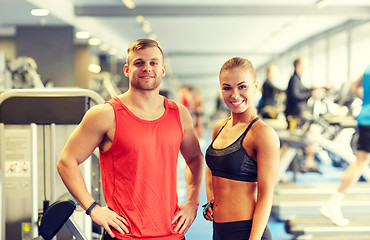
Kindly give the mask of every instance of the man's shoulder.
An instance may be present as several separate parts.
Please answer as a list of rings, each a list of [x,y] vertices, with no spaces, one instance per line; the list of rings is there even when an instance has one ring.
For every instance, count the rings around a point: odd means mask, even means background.
[[[92,116],[98,118],[108,118],[114,116],[114,112],[113,107],[109,104],[105,103],[103,104],[99,104],[92,107],[87,111],[86,115]]]
[[[176,109],[174,110],[180,109],[181,105],[181,104],[176,102],[173,100],[166,98],[165,99],[166,102],[167,100],[168,106],[170,109]]]

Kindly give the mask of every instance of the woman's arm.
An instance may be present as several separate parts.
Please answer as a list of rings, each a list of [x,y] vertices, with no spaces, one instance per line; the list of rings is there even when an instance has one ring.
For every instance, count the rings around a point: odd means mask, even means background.
[[[212,174],[211,170],[207,167],[206,169],[205,178],[205,183],[207,199],[207,203],[209,203],[213,204],[214,200],[213,190],[212,179]],[[206,211],[207,211],[206,214],[204,214],[205,219],[211,221],[213,221],[213,211],[212,207],[209,206]]]
[[[207,203],[209,203],[213,204],[214,200],[213,188],[212,179],[212,173],[208,166],[206,169],[205,178],[205,183],[207,199]],[[221,128],[225,123],[227,120],[228,119],[224,119],[217,121],[213,129],[212,136],[212,141],[214,140]],[[207,214],[203,216],[208,220],[211,221],[213,221],[213,211],[212,207],[208,207]]]
[[[258,174],[257,187],[258,185],[257,201],[253,217],[252,231],[249,240],[260,240],[269,218],[271,210],[275,183],[278,172],[280,157],[280,144],[279,139],[275,131],[269,126],[263,123],[256,126],[256,134],[253,134],[253,141],[255,144],[258,169]]]

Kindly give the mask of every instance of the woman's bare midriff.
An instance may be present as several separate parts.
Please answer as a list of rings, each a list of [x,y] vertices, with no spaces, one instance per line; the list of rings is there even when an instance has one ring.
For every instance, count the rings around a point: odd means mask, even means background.
[[[248,220],[252,219],[255,207],[257,196],[257,182],[248,182],[232,180],[213,176],[212,181],[214,192],[214,201],[213,213],[214,221],[218,223],[225,222]]]

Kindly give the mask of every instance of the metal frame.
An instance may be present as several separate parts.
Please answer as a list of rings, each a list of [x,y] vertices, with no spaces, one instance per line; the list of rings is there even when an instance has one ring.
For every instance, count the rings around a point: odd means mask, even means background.
[[[94,101],[97,105],[106,102],[100,95],[93,91],[85,89],[75,88],[57,88],[49,89],[45,88],[43,89],[11,89],[0,93],[0,105],[6,100],[13,97],[87,97]],[[31,154],[32,176],[31,180],[32,186],[32,209],[37,209],[32,211],[31,220],[32,237],[35,238],[38,234],[37,226],[38,218],[38,177],[38,148],[37,141],[38,137],[37,130],[37,124],[31,122],[30,126],[31,136]],[[56,149],[56,127],[55,123],[50,123],[50,153],[51,159],[54,158]],[[91,168],[91,162],[88,158],[82,166],[83,173],[88,189],[90,189],[89,183],[91,176],[89,176]],[[84,223],[83,230],[86,234],[87,239],[91,238],[91,230],[92,232],[91,220],[88,216],[84,216]],[[0,240],[5,238],[5,211],[1,211],[0,228]],[[0,123],[0,138],[3,138],[5,126],[4,123]],[[0,203],[3,209],[4,205],[2,193],[2,189],[0,189]],[[52,184],[55,184],[56,176],[57,178],[55,171],[52,171]],[[55,201],[56,195],[56,191],[51,191],[51,199]],[[72,231],[74,223],[70,223],[66,225]],[[51,168],[56,168],[56,164],[52,160]],[[4,141],[0,141],[0,151],[3,147]],[[81,240],[86,238],[77,238]]]
[[[97,93],[93,91],[85,89],[75,88],[54,88],[50,89],[46,88],[47,89],[15,89],[7,90],[0,94],[0,104],[5,100],[12,97],[21,96],[39,96],[62,97],[81,96],[85,96],[89,97],[95,101],[98,104],[104,103],[104,99]]]

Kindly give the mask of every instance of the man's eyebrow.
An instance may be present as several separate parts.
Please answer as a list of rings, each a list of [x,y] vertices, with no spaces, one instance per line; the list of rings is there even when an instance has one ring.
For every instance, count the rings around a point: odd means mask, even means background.
[[[133,60],[135,61],[133,62],[138,61],[144,61],[144,59],[142,58],[138,58]],[[151,57],[150,61],[154,61],[152,60],[157,61],[160,59],[156,57],[152,58]]]

